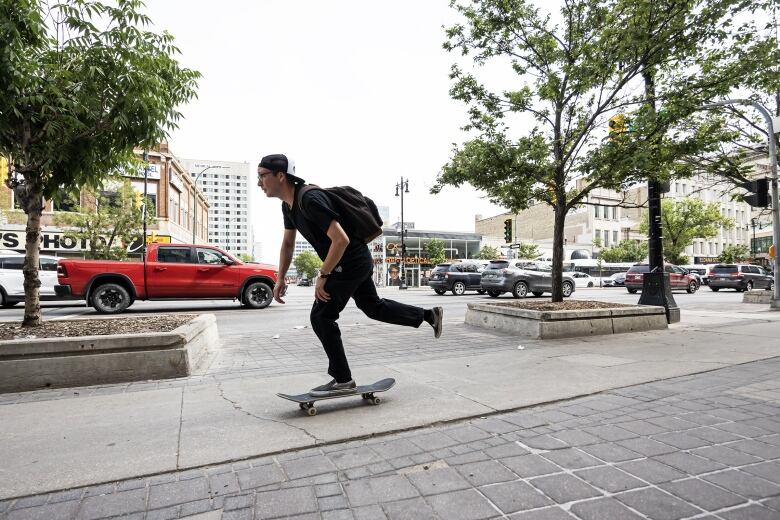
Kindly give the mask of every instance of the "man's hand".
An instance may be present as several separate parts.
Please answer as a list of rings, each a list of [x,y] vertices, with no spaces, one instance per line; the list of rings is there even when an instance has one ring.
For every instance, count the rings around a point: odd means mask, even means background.
[[[276,284],[273,291],[273,296],[276,301],[282,304],[286,303],[282,298],[286,293],[287,285],[284,279],[279,279]]]
[[[315,285],[315,299],[319,301],[326,302],[330,300],[330,295],[324,289],[327,279],[321,277],[317,277]]]

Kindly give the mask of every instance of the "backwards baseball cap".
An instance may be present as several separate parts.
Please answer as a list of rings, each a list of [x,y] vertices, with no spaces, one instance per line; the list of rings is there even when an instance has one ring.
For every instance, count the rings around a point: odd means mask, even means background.
[[[259,167],[265,168],[273,172],[283,172],[296,183],[305,184],[304,180],[295,174],[295,165],[294,161],[283,154],[272,154],[262,158],[259,164]]]

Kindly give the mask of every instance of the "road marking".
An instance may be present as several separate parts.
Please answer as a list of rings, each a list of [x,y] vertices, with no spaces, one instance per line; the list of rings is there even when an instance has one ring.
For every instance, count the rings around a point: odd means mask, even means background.
[[[64,320],[73,318],[79,316],[83,315],[89,312],[93,312],[92,311],[91,307],[78,313],[75,313],[59,317],[50,318],[51,321]]]

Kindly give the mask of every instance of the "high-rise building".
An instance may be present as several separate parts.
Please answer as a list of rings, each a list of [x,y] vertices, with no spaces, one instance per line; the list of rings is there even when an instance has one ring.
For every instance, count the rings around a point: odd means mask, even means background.
[[[208,243],[216,245],[235,255],[244,254],[251,256],[254,239],[252,229],[252,207],[250,199],[250,190],[251,176],[249,163],[200,159],[184,159],[183,162],[192,177],[196,180],[197,186],[204,194],[210,203],[208,229]]]

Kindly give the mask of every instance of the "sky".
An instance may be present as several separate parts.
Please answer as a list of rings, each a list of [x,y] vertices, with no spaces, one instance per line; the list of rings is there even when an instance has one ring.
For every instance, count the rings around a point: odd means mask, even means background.
[[[468,138],[460,129],[466,121],[466,106],[449,98],[449,67],[460,58],[443,50],[444,28],[458,19],[447,0],[376,2],[342,0],[338,2],[247,0],[147,0],[146,12],[154,22],[153,30],[170,32],[181,51],[180,64],[202,72],[197,98],[182,108],[184,118],[168,140],[172,151],[178,157],[249,162],[253,176],[261,156],[282,152],[295,160],[298,176],[321,186],[351,185],[381,205],[390,206],[390,224],[400,219],[400,198],[395,197],[395,186],[402,177],[409,180],[409,193],[404,196],[404,217],[421,229],[474,232],[474,214],[489,216],[503,212],[470,186],[448,187],[436,196],[429,193],[442,166],[449,160],[453,145]],[[252,197],[255,240],[262,242],[261,261],[277,262],[283,227],[279,199],[267,199],[255,184]]]

